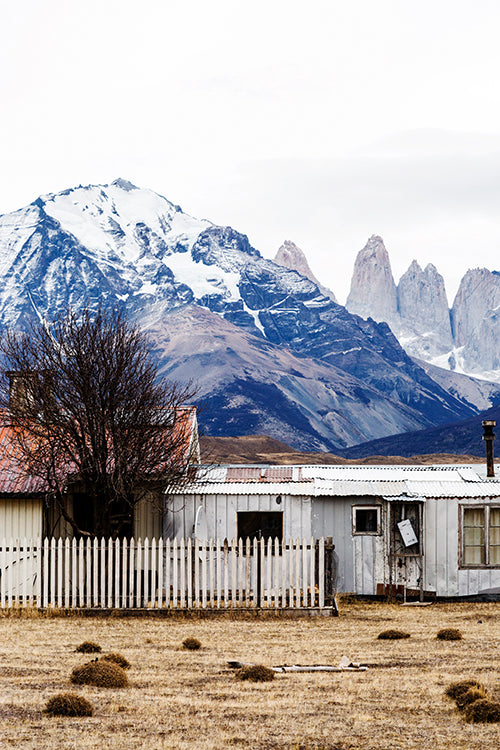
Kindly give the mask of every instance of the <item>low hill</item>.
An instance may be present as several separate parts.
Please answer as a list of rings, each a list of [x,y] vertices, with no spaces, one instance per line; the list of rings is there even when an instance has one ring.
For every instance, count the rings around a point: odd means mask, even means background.
[[[481,462],[480,457],[469,455],[458,455],[451,453],[439,453],[406,457],[400,455],[380,456],[373,455],[357,459],[348,459],[331,453],[317,452],[306,452],[296,451],[288,445],[264,435],[250,435],[233,437],[201,437],[201,457],[203,463],[212,463],[245,464],[250,463],[279,465],[306,464],[324,465],[371,464],[413,464],[419,465],[457,463],[468,463]]]

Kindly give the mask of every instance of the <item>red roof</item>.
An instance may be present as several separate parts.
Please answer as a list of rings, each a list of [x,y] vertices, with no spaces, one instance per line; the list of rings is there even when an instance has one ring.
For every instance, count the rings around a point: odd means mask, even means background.
[[[16,439],[15,428],[7,422],[5,414],[0,414],[0,495],[11,494],[29,495],[47,491],[49,487],[44,480],[29,473],[27,462]],[[196,407],[186,407],[177,407],[173,441],[175,445],[177,435],[181,435],[185,439],[182,448],[182,454],[174,459],[188,463],[194,463],[199,461],[199,452]]]

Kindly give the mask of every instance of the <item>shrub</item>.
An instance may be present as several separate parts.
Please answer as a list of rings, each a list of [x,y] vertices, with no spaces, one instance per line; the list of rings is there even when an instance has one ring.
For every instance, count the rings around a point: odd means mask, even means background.
[[[72,716],[77,717],[88,716],[92,716],[93,712],[93,707],[91,703],[83,697],[70,693],[63,693],[55,696],[48,701],[44,712],[53,716]]]
[[[101,657],[101,660],[108,661],[115,663],[123,669],[127,669],[131,666],[127,659],[123,656],[121,654],[112,652],[113,653],[106,654]]]
[[[460,695],[456,698],[456,705],[459,710],[465,710],[467,706],[477,700],[486,698],[486,690],[482,687],[471,687],[465,692]]]
[[[198,639],[191,637],[189,637],[183,640],[182,644],[183,648],[189,650],[199,650],[201,647],[201,643]]]
[[[102,649],[100,645],[90,641],[85,641],[76,647],[76,652],[83,653],[100,653]]]
[[[267,682],[272,680],[275,678],[275,674],[274,670],[263,665],[247,665],[238,670],[237,675],[238,679],[243,680],[247,680],[255,682]]]
[[[449,685],[445,692],[447,696],[455,700],[472,688],[475,688],[484,690],[484,686],[479,682],[475,680],[465,680],[461,681],[455,682]]]
[[[461,631],[455,628],[445,628],[438,631],[437,636],[438,639],[451,641],[452,640],[462,640],[462,635]]]
[[[403,639],[409,638],[410,634],[406,632],[395,629],[389,629],[384,631],[383,631],[378,635],[378,639],[386,639],[390,640]]]
[[[101,660],[90,662],[74,669],[71,675],[71,682],[75,684],[86,684],[99,687],[120,688],[128,686],[128,679],[124,670],[117,664],[112,661],[99,659]]]
[[[476,700],[465,708],[465,719],[469,722],[477,723],[482,722],[487,723],[500,722],[500,702],[492,701],[486,698]]]

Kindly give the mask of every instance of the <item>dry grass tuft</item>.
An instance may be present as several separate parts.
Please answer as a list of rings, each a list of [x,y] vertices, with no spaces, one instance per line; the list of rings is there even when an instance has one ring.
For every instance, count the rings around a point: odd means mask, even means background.
[[[75,717],[92,716],[93,712],[93,707],[91,703],[83,697],[70,693],[62,693],[55,696],[48,701],[45,710],[46,713],[52,716],[68,716]]]
[[[183,640],[182,645],[184,649],[189,650],[199,650],[201,647],[201,642],[197,639],[193,637],[188,637]]]
[[[410,638],[410,634],[404,631],[396,629],[389,629],[384,631],[383,631],[378,635],[377,639],[385,639],[390,640],[405,639]]]
[[[75,684],[86,684],[99,687],[122,688],[128,686],[128,679],[126,673],[119,665],[107,660],[97,660],[73,669],[71,676],[71,682]]]
[[[437,639],[451,641],[462,640],[462,634],[460,630],[455,628],[445,628],[438,631],[437,635]]]
[[[482,698],[475,701],[467,706],[465,710],[465,718],[468,722],[475,723],[489,723],[500,722],[500,702],[492,701],[486,698]]]
[[[486,691],[483,687],[471,687],[465,692],[456,698],[456,704],[458,709],[463,711],[468,706],[476,700],[487,698]]]
[[[263,665],[247,665],[238,670],[236,674],[239,680],[248,680],[254,682],[267,682],[271,681],[275,678],[275,674],[274,670]]]
[[[101,661],[109,661],[115,663],[123,669],[128,669],[132,666],[124,656],[120,654],[115,652],[110,653],[106,654],[101,657]]]
[[[81,653],[100,653],[102,649],[101,650],[101,646],[96,643],[89,641],[85,641],[78,646],[74,651]]]
[[[454,682],[449,685],[446,690],[445,694],[452,699],[456,700],[470,689],[475,688],[484,690],[484,686],[476,680],[461,680],[463,681]]]

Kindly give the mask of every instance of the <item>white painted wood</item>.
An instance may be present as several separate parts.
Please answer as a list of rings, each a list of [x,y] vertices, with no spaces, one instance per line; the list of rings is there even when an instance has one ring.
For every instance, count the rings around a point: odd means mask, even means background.
[[[178,550],[177,539],[173,539],[173,548],[172,581],[173,589],[172,602],[172,606],[177,609],[178,605]]]
[[[179,603],[181,608],[185,608],[186,604],[186,554],[185,541],[183,537],[180,541],[179,549],[180,561],[180,599]]]
[[[71,545],[71,589],[72,587],[71,596],[71,604],[72,608],[77,608],[78,577],[77,579],[77,540],[73,538]],[[45,581],[46,579],[44,575]],[[44,557],[45,560],[45,554]]]
[[[89,609],[92,604],[91,593],[92,595],[92,562],[91,558],[92,552],[91,543],[91,539],[87,536],[85,547],[85,556],[86,578],[85,585],[86,605]]]
[[[200,605],[200,541],[195,538],[194,555],[194,588],[195,586],[194,595],[194,605],[197,609]]]
[[[135,606],[139,608],[142,607],[142,573],[143,569],[142,558],[142,540],[138,538],[136,546],[136,589]]]
[[[57,603],[56,588],[55,581],[56,583],[56,542],[55,538],[52,538],[50,544],[50,576],[49,599],[48,605],[51,607],[55,607]]]
[[[165,561],[165,576],[166,598],[166,605],[169,609],[171,606],[171,545],[170,540],[167,540],[165,547],[164,559]]]
[[[190,536],[187,541],[186,555],[187,557],[187,606],[190,610],[193,605],[193,554],[192,541]]]
[[[236,546],[236,542],[235,538],[232,538],[230,546],[231,550],[230,559],[231,581],[231,605],[233,608],[237,606],[236,592],[237,586],[237,571]]]
[[[37,607],[41,607],[42,605],[41,601],[42,597],[42,541],[41,536],[35,540],[36,546],[36,574],[35,595],[35,599],[34,603]]]
[[[92,579],[92,606],[95,608],[99,606],[99,545],[97,537],[94,537],[92,544],[92,560],[93,564]],[[121,606],[125,606],[124,601]]]
[[[263,609],[265,602],[265,582],[266,584],[265,575],[266,570],[265,561],[265,540],[260,538],[259,543],[259,549],[260,571],[260,595],[259,606]]]
[[[229,543],[227,537],[224,539],[223,550],[223,573],[224,607],[228,608],[230,603],[229,602]]]
[[[114,543],[114,561],[113,565],[114,569],[114,605],[117,610],[120,606],[120,540],[115,538]]]
[[[323,537],[319,539],[318,546],[319,546],[318,555],[318,604],[320,608],[324,608],[325,596],[325,567],[324,544],[324,539]]]
[[[204,538],[201,541],[201,580],[202,592],[201,590],[202,598],[202,608],[206,609],[207,605],[207,542]]]
[[[43,542],[43,588],[42,607],[49,607],[49,541],[46,536]],[[76,605],[76,585],[75,587],[75,607]]]
[[[243,541],[241,537],[238,540],[238,554],[237,558],[238,572],[238,581],[237,602],[237,606],[240,607],[244,606],[244,601],[245,597],[244,590],[244,563],[245,565],[243,550]]]
[[[57,541],[57,606],[62,608],[63,604],[63,541],[60,537]]]
[[[164,578],[164,549],[163,540],[161,537],[158,541],[158,607],[161,608],[163,607],[164,599],[164,591],[165,587]]]
[[[149,541],[147,537],[143,540],[143,606],[147,608],[149,605],[149,578],[150,568]]]
[[[121,545],[121,604],[121,608],[127,608],[127,587],[128,559],[127,555],[128,551],[128,546],[127,539],[123,537]]]

